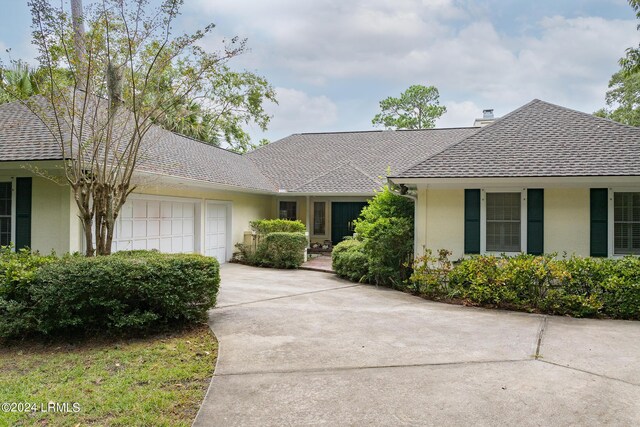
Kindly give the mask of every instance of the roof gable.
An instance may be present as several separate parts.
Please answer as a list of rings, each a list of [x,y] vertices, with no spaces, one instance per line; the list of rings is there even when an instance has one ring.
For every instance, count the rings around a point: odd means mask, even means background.
[[[466,138],[397,175],[399,177],[450,178],[507,177],[556,177],[579,176],[640,176],[640,128],[632,127],[538,100],[534,100]]]
[[[294,190],[294,192],[305,193],[371,193],[380,188],[383,183],[381,179],[376,179],[370,176],[350,162],[347,162],[317,177],[315,177]]]
[[[454,128],[446,129],[346,132],[295,134],[255,150],[247,155],[267,177],[281,189],[290,192],[301,192],[309,182],[328,178],[328,172],[334,171],[337,176],[331,178],[333,188],[327,183],[321,186],[317,183],[318,192],[343,192],[352,176],[339,177],[341,173],[353,174],[353,168],[359,169],[364,176],[375,177],[396,174],[476,132],[479,128]],[[360,187],[354,187],[353,192],[362,192]],[[348,163],[351,168],[343,166]]]

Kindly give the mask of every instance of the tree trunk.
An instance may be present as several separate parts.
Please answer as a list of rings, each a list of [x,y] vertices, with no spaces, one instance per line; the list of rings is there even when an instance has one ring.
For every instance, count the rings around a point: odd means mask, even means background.
[[[84,41],[85,34],[83,10],[82,0],[71,0],[71,4],[72,22],[74,34],[74,38],[75,58],[77,62],[77,69],[76,76],[78,76],[77,80],[77,84],[80,89],[86,89],[86,84],[85,79],[87,76],[84,64],[85,64],[84,60],[86,53],[86,49]]]
[[[95,254],[95,250],[93,244],[92,222],[91,218],[84,218],[82,219],[85,238],[85,256],[89,257],[93,257]]]

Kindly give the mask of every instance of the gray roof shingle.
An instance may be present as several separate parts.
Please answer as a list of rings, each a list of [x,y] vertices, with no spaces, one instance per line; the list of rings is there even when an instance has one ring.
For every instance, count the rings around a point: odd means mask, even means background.
[[[317,177],[315,177],[292,191],[302,193],[371,193],[380,188],[384,184],[381,178],[376,179],[370,176],[349,162],[347,162]]]
[[[395,177],[454,178],[507,177],[558,177],[581,176],[640,176],[640,128],[628,126],[538,100],[533,101],[514,111],[472,135],[399,174]]]
[[[62,160],[61,150],[52,137],[47,127],[32,113],[24,106],[16,102],[0,105],[0,161],[39,160]]]
[[[269,192],[275,192],[277,188],[258,168],[249,158],[163,129],[158,126],[153,126],[146,135],[138,162],[138,170],[142,171],[198,180],[237,188]],[[45,125],[25,106],[15,102],[0,105],[0,161],[9,161],[58,160],[62,159],[60,147]]]
[[[453,128],[445,129],[320,133],[295,134],[255,150],[247,155],[271,181],[275,182],[278,188],[289,192],[360,193],[371,185],[371,177],[377,184],[375,188],[380,186],[377,178],[389,174],[394,175],[469,136],[477,132],[479,128]]]

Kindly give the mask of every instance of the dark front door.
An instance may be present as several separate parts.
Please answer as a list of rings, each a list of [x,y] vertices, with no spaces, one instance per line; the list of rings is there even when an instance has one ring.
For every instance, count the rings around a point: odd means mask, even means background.
[[[363,207],[368,204],[365,202],[332,202],[331,207],[331,230],[332,242],[334,245],[342,241],[347,236],[352,236],[354,232],[353,225],[354,220],[358,218]]]

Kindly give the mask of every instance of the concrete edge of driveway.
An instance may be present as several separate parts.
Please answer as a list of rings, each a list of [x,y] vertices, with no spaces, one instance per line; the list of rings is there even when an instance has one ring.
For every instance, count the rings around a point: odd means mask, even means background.
[[[593,356],[586,354],[583,348],[574,347],[574,343],[566,340],[565,333],[580,335],[583,342],[598,344],[601,349],[608,346],[606,334],[622,330],[623,337],[630,330],[633,338],[639,332],[640,322],[628,321],[615,321],[604,319],[577,319],[564,316],[553,316],[545,314],[493,309],[481,307],[457,305],[428,300],[408,293],[391,289],[339,280],[335,282],[335,286],[290,293],[234,303],[216,307],[215,311],[264,302],[359,287],[369,288],[396,294],[397,297],[389,299],[401,305],[425,304],[435,308],[434,314],[445,313],[452,309],[457,312],[495,314],[498,320],[503,316],[519,316],[538,319],[534,337],[529,336],[531,352],[527,358],[490,360],[485,359],[427,363],[403,363],[395,364],[351,366],[301,369],[278,369],[250,371],[218,373],[223,353],[227,354],[224,343],[218,341],[218,355],[210,382],[192,425],[201,420],[208,400],[217,398],[210,393],[220,392],[214,388],[214,378],[226,378],[244,376],[260,376],[278,374],[312,374],[321,373],[370,370],[396,368],[431,367],[454,365],[466,365],[527,362],[531,361],[613,381],[640,388],[640,382],[636,374],[630,375],[626,372],[618,373],[614,362],[611,366],[595,363],[588,358]],[[558,346],[573,349],[567,353],[575,353],[573,359],[557,352]],[[213,324],[209,321],[211,332],[217,337]],[[332,276],[326,273],[321,276]],[[624,348],[628,354],[629,348]],[[221,386],[219,381],[216,386]]]
[[[217,351],[216,362],[214,366],[214,369],[205,394],[200,404],[197,412],[191,424],[194,427],[196,420],[201,417],[201,413],[203,410],[204,404],[208,399],[210,393],[212,389],[213,380],[216,375],[217,367],[218,369],[218,364],[220,359],[220,355],[221,347],[220,342],[214,332],[210,324],[207,320],[207,324],[212,335],[216,340],[217,344]]]

